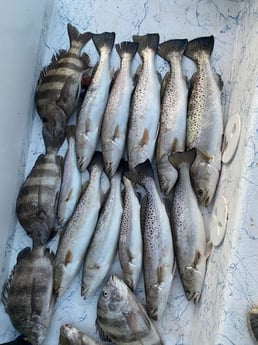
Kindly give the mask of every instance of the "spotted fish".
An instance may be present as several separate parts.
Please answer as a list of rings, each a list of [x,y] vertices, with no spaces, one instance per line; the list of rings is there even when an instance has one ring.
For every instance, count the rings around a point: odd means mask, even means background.
[[[75,109],[79,98],[81,87],[81,80],[89,65],[89,58],[86,53],[80,54],[82,49],[91,38],[92,34],[88,32],[81,34],[75,27],[68,23],[67,28],[70,44],[69,51],[61,50],[52,57],[52,61],[48,66],[44,68],[40,75],[35,95],[36,108],[39,115],[43,122],[43,136],[46,146],[59,147],[62,143],[65,137],[65,125],[67,120],[72,114]]]
[[[220,76],[213,74],[210,63],[210,56],[213,50],[214,44],[214,36],[200,37],[189,42],[185,50],[184,54],[195,62],[197,66],[197,70],[192,78],[189,93],[187,116],[186,145],[187,150],[194,148],[198,151],[196,157],[191,167],[191,177],[193,181],[195,192],[200,203],[205,206],[209,205],[215,193],[219,177],[221,166],[221,152],[223,129],[223,118],[221,102],[221,92],[222,84]]]
[[[151,161],[153,157],[155,148],[155,144],[158,132],[160,115],[160,84],[155,65],[155,57],[159,42],[159,34],[148,34],[143,36],[133,36],[133,40],[139,43],[138,51],[143,61],[143,64],[139,73],[139,78],[132,99],[129,122],[127,145],[128,160],[130,169],[135,168],[138,164],[142,163],[148,159]]]
[[[54,255],[47,249],[42,246],[36,246],[32,250],[28,247],[22,250],[17,257],[17,262],[9,279],[5,284],[3,288],[3,295],[2,297],[4,305],[14,327],[33,345],[41,345],[47,334],[52,314],[53,306],[55,299],[53,293],[53,265]]]
[[[56,215],[62,176],[62,158],[54,153],[49,153],[45,154],[41,154],[37,159],[31,171],[22,186],[19,192],[16,203],[16,211],[18,219],[20,223],[27,233],[33,240],[34,244],[45,244],[55,233],[55,227]]]
[[[162,345],[160,337],[153,323],[146,312],[146,311],[136,297],[124,282],[113,274],[108,280],[103,288],[101,293],[99,296],[97,306],[97,317],[96,321],[97,327],[103,340],[110,338],[116,345]]]
[[[182,56],[187,44],[187,39],[176,39],[164,42],[158,46],[158,54],[166,60],[167,60],[170,66],[170,70],[164,78],[162,88],[163,90],[164,88],[161,106],[160,128],[157,140],[156,151],[157,172],[161,190],[165,195],[169,194],[175,184],[177,177],[177,171],[171,164],[168,159],[168,156],[175,152],[185,150],[186,117],[187,111],[187,94],[188,92],[185,78],[182,71]]]

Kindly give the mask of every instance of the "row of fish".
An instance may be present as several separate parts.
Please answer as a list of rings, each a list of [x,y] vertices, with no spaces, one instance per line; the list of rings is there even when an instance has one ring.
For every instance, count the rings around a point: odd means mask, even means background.
[[[46,131],[49,140],[45,140],[47,151],[57,143],[56,150],[62,144],[64,137],[65,119],[67,120],[78,103],[80,86],[86,78],[88,88],[79,109],[75,138],[77,165],[82,172],[88,167],[100,139],[107,174],[113,176],[126,149],[129,166],[131,170],[148,159],[152,161],[155,154],[161,191],[167,196],[171,191],[177,178],[177,171],[167,160],[171,154],[195,148],[198,152],[191,168],[191,177],[199,202],[205,206],[209,205],[215,192],[221,167],[221,152],[223,128],[223,120],[220,96],[222,85],[220,77],[212,72],[210,58],[214,45],[214,36],[197,38],[189,42],[185,39],[171,40],[159,44],[159,34],[149,34],[142,36],[133,36],[133,42],[126,41],[115,45],[121,60],[119,69],[112,81],[110,61],[116,33],[105,32],[101,34],[80,33],[68,23],[68,32],[70,40],[70,49],[66,53],[62,51],[42,73],[36,93],[37,110],[43,121],[43,138]],[[90,78],[87,73],[89,60],[85,55],[79,56],[81,48],[91,37],[99,54],[99,60]],[[191,80],[189,92],[182,70],[182,59],[183,55],[193,60],[198,68]],[[170,70],[165,76],[161,87],[155,64],[156,53],[169,62]],[[132,62],[137,50],[141,57],[142,64],[133,77],[132,73]],[[52,111],[52,102],[67,116],[59,116],[60,111]],[[42,114],[41,103],[47,104],[48,116]]]

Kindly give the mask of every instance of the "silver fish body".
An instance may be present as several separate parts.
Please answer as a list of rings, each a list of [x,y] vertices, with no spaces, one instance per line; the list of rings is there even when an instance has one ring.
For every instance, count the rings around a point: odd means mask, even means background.
[[[100,56],[98,64],[82,104],[82,106],[78,116],[78,121],[76,135],[76,142],[77,164],[81,171],[84,171],[87,167],[95,151],[98,142],[103,116],[108,99],[111,80],[110,60],[111,50],[112,52],[115,37],[115,33],[111,33],[105,32],[105,33],[93,35],[93,41]]]
[[[60,326],[60,328],[59,345],[100,345],[103,343],[99,341],[98,342],[93,339],[83,332],[81,331],[77,328],[71,325],[67,324]]]
[[[177,171],[171,164],[168,159],[168,156],[175,152],[185,150],[186,123],[187,105],[187,96],[188,92],[184,75],[183,75],[181,62],[183,53],[187,44],[187,39],[179,39],[177,40],[169,40],[159,45],[158,54],[168,61],[170,66],[170,70],[164,78],[164,93],[161,104],[160,126],[156,148],[156,157],[158,177],[161,190],[165,195],[169,194],[175,184],[177,177]]]
[[[115,45],[116,48],[121,60],[120,69],[116,77],[108,99],[107,107],[104,114],[101,135],[101,142],[104,162],[105,164],[105,170],[108,175],[113,176],[117,169],[124,152],[127,131],[127,127],[131,97],[132,92],[134,88],[134,83],[131,70],[132,61],[139,45],[135,42],[122,42]]]
[[[65,136],[65,125],[66,121],[72,114],[78,102],[81,86],[81,79],[83,74],[88,67],[89,63],[89,58],[86,53],[80,54],[82,47],[91,39],[92,34],[88,32],[80,34],[77,29],[68,23],[67,27],[70,43],[69,51],[62,50],[56,55],[53,56],[50,64],[44,68],[40,75],[35,95],[36,109],[43,122],[44,138],[46,146],[51,145],[58,147],[62,144]]]
[[[169,218],[167,214],[165,206],[160,196],[156,186],[151,165],[149,160],[137,166],[133,171],[126,173],[130,179],[144,187],[146,193],[141,203],[141,225],[143,236],[143,269],[146,303],[146,308],[150,317],[156,320],[160,319],[166,308],[172,282],[175,264],[175,260],[173,246],[173,242]]]
[[[160,112],[160,84],[157,72],[155,66],[155,56],[159,41],[159,34],[148,34],[144,36],[133,36],[133,40],[139,43],[139,46],[138,50],[143,60],[143,63],[139,77],[132,99],[130,114],[128,134],[127,144],[127,148],[129,167],[132,169],[139,164],[142,163],[148,159],[151,161],[154,154],[156,140],[159,126]]]
[[[205,277],[206,269],[206,261],[210,244],[206,244],[206,233],[203,219],[196,196],[191,184],[190,173],[190,165],[195,157],[195,152],[193,150],[183,153],[176,153],[169,158],[174,166],[179,170],[179,176],[174,191],[171,209],[171,217],[177,264],[187,299],[191,300],[195,303],[199,301],[201,294]]]
[[[88,249],[85,259],[83,270],[81,295],[86,298],[93,294],[105,278],[114,260],[117,250],[117,246],[119,235],[120,226],[122,214],[121,185],[121,167],[111,179],[111,184],[110,189],[101,210],[94,234]]]
[[[72,216],[68,222],[59,242],[56,255],[54,267],[54,290],[57,295],[60,296],[64,293],[75,276],[78,272],[82,263],[97,222],[102,200],[101,193],[101,177],[103,170],[103,163],[100,155],[95,155],[90,166],[90,178],[88,186],[86,190],[82,195]]]
[[[69,132],[68,137],[68,148],[65,156],[64,163],[63,175],[58,206],[57,217],[58,222],[63,226],[70,218],[72,214],[79,199],[81,190],[81,174],[77,166],[77,162],[75,148],[75,139],[73,133]],[[74,127],[72,125],[68,131],[74,131]]]
[[[34,244],[46,244],[50,237],[54,235],[55,231],[55,222],[62,175],[62,158],[52,153],[48,153],[46,154],[41,154],[37,159],[31,171],[22,185],[17,198],[16,205],[16,211],[18,219],[22,226],[30,237],[33,239]]]
[[[14,327],[33,345],[40,345],[44,340],[47,334],[52,314],[54,301],[53,288],[53,265],[54,255],[47,249],[42,246],[32,248],[32,250],[28,247],[22,250],[18,255],[17,262],[9,279],[5,284],[3,290],[3,301],[7,313],[8,313]]]
[[[142,270],[142,265],[143,249],[141,228],[140,217],[140,204],[138,199],[134,191],[132,184],[130,180],[124,176],[123,179],[124,188],[123,193],[123,212],[121,222],[119,240],[119,244],[118,251],[120,263],[123,273],[126,284],[133,290],[135,290],[138,281]]]
[[[145,310],[135,296],[124,282],[116,276],[112,275],[108,280],[99,297],[97,307],[97,318],[96,323],[101,332],[104,332],[107,336],[111,338],[114,343],[118,345],[162,345],[160,337],[153,323],[150,319]]]
[[[210,63],[210,56],[212,52],[214,44],[214,36],[198,38],[189,42],[184,54],[195,62],[197,66],[197,71],[192,78],[189,92],[189,96],[187,118],[187,122],[186,145],[187,149],[195,148],[197,151],[197,156],[191,167],[191,175],[198,200],[203,206],[209,206],[215,192],[219,177],[221,166],[221,152],[223,129],[223,119],[220,88],[218,84],[218,79],[213,74]]]

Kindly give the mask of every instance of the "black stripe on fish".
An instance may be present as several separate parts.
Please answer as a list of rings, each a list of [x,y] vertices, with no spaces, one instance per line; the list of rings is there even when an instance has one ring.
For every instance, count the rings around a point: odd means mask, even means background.
[[[53,73],[52,71],[57,70],[60,68],[63,68],[71,71],[72,72],[82,72],[83,70],[83,68],[81,63],[78,59],[73,62],[71,61],[64,61],[62,60],[56,63],[55,69],[51,70],[51,72],[52,73]],[[75,63],[78,62],[78,64]],[[64,74],[64,71],[63,72]],[[44,80],[45,82],[45,79]]]
[[[48,90],[40,91],[38,92],[36,98],[37,102],[42,101],[44,100],[44,104],[38,104],[37,107],[43,106],[45,107],[46,100],[57,100],[59,98],[62,86],[60,89],[55,88],[57,87],[55,85],[55,87],[47,89]]]

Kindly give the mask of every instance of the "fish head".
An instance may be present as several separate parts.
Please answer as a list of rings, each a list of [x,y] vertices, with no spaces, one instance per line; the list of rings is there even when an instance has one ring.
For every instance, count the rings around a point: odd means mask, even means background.
[[[58,150],[61,146],[65,138],[65,133],[66,117],[64,111],[55,103],[49,103],[47,109],[47,116],[43,116],[42,119],[43,125],[42,132],[43,138],[46,148],[52,148]]]
[[[182,280],[185,293],[188,300],[193,300],[195,304],[196,303],[198,302],[201,295],[204,279],[204,274],[202,274],[201,270],[197,268],[189,267],[185,267],[184,271],[182,275]]]
[[[63,295],[69,285],[70,281],[70,278],[69,271],[66,266],[62,263],[58,263],[60,264],[55,265],[54,269],[53,284],[54,293],[59,297]]]
[[[60,331],[59,341],[59,345],[74,345],[79,344],[78,334],[78,330],[74,327],[68,324],[65,324],[61,326]]]
[[[79,133],[76,137],[76,153],[77,163],[78,167],[81,172],[85,171],[88,166],[90,162],[95,149],[92,142],[91,142],[90,138],[83,133]]]
[[[98,300],[97,309],[98,310],[106,313],[119,314],[121,311],[126,302],[128,292],[128,288],[126,284],[120,279],[116,276],[115,275],[111,275],[110,277],[103,288]]]
[[[191,179],[192,179],[196,195],[199,203],[204,206],[207,207],[210,203],[215,193],[219,176],[219,172],[218,168],[211,164],[206,162],[201,161],[196,159],[191,167]]]
[[[45,245],[49,238],[51,233],[51,230],[48,225],[46,216],[44,212],[39,212],[39,214],[31,219],[30,227],[27,231],[29,236],[33,239],[34,244],[41,245]]]

